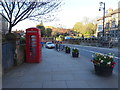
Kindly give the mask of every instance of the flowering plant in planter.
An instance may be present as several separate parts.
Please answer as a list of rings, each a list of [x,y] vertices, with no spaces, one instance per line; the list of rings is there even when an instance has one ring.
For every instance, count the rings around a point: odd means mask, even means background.
[[[66,50],[70,50],[70,47],[66,46],[66,48],[65,46]]]
[[[107,55],[99,53],[95,53],[95,55],[92,55],[93,59],[94,60],[91,60],[95,65],[104,66],[114,67],[115,63],[116,64],[113,59],[114,58],[114,54],[110,53]]]
[[[73,48],[72,51],[72,56],[74,57],[78,57],[79,55],[79,50],[77,48]]]
[[[76,48],[73,48],[72,51],[74,53],[78,53],[80,51]]]
[[[94,60],[90,60],[93,62],[95,68],[95,72],[98,74],[107,75],[111,75],[115,64],[116,64],[114,60],[113,61],[114,55],[115,54],[110,53],[106,55],[104,54],[99,53],[95,53],[95,55],[92,55],[93,59]]]
[[[66,46],[65,48],[65,52],[68,53],[70,53],[70,47]]]

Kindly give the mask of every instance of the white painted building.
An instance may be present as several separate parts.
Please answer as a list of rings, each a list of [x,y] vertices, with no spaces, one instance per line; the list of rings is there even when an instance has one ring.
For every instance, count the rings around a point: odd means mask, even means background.
[[[8,32],[8,23],[4,17],[0,14],[0,33],[5,34]]]
[[[119,8],[115,10],[111,9],[108,10],[108,13],[105,17],[104,28],[105,32],[105,36],[107,37],[114,38],[118,38],[119,36],[120,29],[119,31],[118,27],[119,29],[119,24],[118,23],[120,19],[119,20],[120,8]],[[103,17],[102,17],[98,19],[97,20],[97,29],[96,36],[101,37],[102,37],[103,31],[102,33],[103,29]]]
[[[111,9],[109,9],[107,14],[105,15],[104,30],[104,37],[105,35],[104,39],[110,44],[111,43],[113,44],[111,45],[118,46],[118,42],[120,39],[120,8],[119,8],[115,10]],[[103,36],[103,17],[99,18],[97,20],[97,28],[96,35],[98,38],[102,38]]]

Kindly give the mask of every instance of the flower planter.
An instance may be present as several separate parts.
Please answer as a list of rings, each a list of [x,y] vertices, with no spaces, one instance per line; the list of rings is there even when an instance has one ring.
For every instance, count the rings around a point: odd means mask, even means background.
[[[96,74],[101,75],[108,76],[112,75],[113,67],[108,66],[104,66],[94,65],[95,71]]]
[[[67,53],[70,53],[70,49],[64,51]]]
[[[79,55],[79,50],[77,48],[73,48],[75,49],[72,49],[72,57],[78,57]]]
[[[66,46],[65,48],[65,52],[69,54],[70,52],[70,47]]]
[[[93,59],[94,60],[90,60],[92,61],[94,65],[95,73],[99,75],[109,76],[113,74],[112,73],[114,67],[116,63],[113,58],[114,58],[114,54],[111,53],[107,54],[96,53],[93,57],[92,55]]]
[[[72,52],[72,57],[78,57],[79,55],[79,53],[76,53]]]

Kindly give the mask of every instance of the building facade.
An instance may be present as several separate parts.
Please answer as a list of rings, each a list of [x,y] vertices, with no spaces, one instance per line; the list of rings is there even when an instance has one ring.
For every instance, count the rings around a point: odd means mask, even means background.
[[[120,20],[119,16],[120,14],[120,8],[119,8],[115,10],[114,10],[110,8],[108,11],[108,12],[105,17],[104,28],[104,32],[105,40],[108,41],[112,42],[113,43],[118,42],[118,41],[120,38],[120,24],[119,26]],[[103,37],[103,17],[99,18],[97,20],[97,29],[96,36],[99,38]]]
[[[8,23],[4,17],[0,14],[0,33],[5,34],[8,32]]]

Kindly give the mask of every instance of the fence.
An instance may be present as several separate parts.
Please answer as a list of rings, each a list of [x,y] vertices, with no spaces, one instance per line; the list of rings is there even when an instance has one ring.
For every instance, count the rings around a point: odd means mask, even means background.
[[[14,59],[15,49],[14,44],[11,42],[6,42],[2,44],[2,65],[3,71],[7,71],[8,70],[12,67],[13,67],[14,63]]]
[[[68,43],[73,44],[80,44],[93,45],[95,44],[95,46],[97,42],[98,44],[98,39],[86,38],[82,38],[84,39],[70,39],[64,40]]]
[[[118,42],[115,44],[107,40],[108,41],[101,40],[103,39],[91,38],[84,38],[82,39],[69,39],[65,40],[66,43],[73,44],[85,45],[90,46],[94,46],[107,47],[118,47]]]
[[[43,42],[50,42],[54,41],[54,38],[50,37],[52,38],[48,37],[42,37],[41,40]]]

